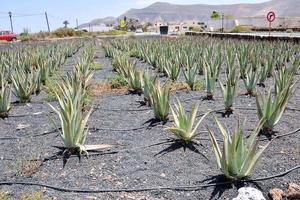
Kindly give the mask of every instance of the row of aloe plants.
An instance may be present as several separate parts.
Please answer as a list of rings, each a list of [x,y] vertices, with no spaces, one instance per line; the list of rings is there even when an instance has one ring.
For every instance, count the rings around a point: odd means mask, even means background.
[[[269,76],[274,76],[274,88],[270,89],[267,95],[261,94],[257,92],[256,99],[257,110],[259,121],[257,126],[247,139],[244,138],[245,132],[243,128],[238,124],[234,131],[231,133],[224,128],[224,125],[215,119],[217,125],[223,137],[223,147],[221,148],[212,130],[208,128],[209,137],[210,136],[218,165],[226,177],[232,180],[239,180],[251,176],[255,166],[262,154],[268,146],[270,142],[258,150],[260,132],[271,133],[280,120],[290,99],[295,91],[296,80],[294,80],[294,76],[299,68],[299,58],[295,46],[292,50],[288,49],[291,45],[284,43],[280,43],[276,44],[281,50],[285,49],[289,52],[280,56],[277,51],[273,50],[272,55],[261,60],[251,56],[259,56],[254,53],[254,44],[243,42],[236,52],[232,48],[226,47],[225,53],[221,49],[221,44],[217,45],[217,53],[214,53],[213,47],[202,41],[200,46],[196,45],[196,51],[204,52],[197,58],[197,53],[189,52],[193,56],[185,58],[185,62],[180,61],[180,55],[181,45],[191,47],[186,43],[193,42],[185,39],[176,41],[176,49],[173,41],[163,40],[159,40],[121,41],[119,40],[103,44],[107,56],[113,58],[113,63],[119,63],[114,60],[124,60],[124,62],[119,62],[124,69],[132,68],[125,64],[125,60],[134,63],[128,56],[133,56],[143,60],[154,66],[160,72],[165,73],[172,81],[176,80],[180,70],[171,70],[172,66],[177,66],[177,68],[181,68],[190,87],[193,88],[194,81],[190,81],[198,75],[203,73],[205,77],[207,98],[212,99],[213,97],[215,85],[219,82],[223,95],[226,112],[232,112],[239,78],[242,79],[249,95],[254,95],[256,85],[264,86],[264,82]],[[155,76],[149,76],[147,72],[141,72],[144,76],[139,74],[141,89],[144,84],[144,99],[148,99],[153,107],[156,119],[164,121],[168,119],[170,108],[174,121],[173,126],[166,128],[186,144],[190,144],[197,135],[197,129],[203,121],[213,111],[207,111],[196,124],[198,109],[198,105],[193,105],[188,113],[184,108],[178,99],[173,107],[170,102],[170,91],[166,82],[162,88],[161,84]],[[224,63],[226,79],[224,83],[219,80],[219,76]],[[267,47],[271,47],[269,43],[259,43],[257,48],[260,53]],[[230,46],[229,42],[222,45]],[[125,70],[115,70],[119,73]],[[129,76],[125,72],[123,76]],[[247,59],[251,58],[250,63]],[[148,86],[150,81],[151,87]],[[163,52],[166,48],[167,52]],[[197,66],[201,66],[200,70]]]
[[[92,108],[91,102],[87,101],[86,100],[89,94],[89,90],[90,82],[93,76],[94,72],[90,67],[93,63],[95,56],[95,49],[94,45],[90,44],[84,49],[83,54],[80,59],[76,62],[73,72],[69,73],[64,77],[60,80],[55,83],[58,90],[53,91],[58,102],[58,106],[49,105],[55,112],[59,116],[60,122],[60,135],[63,141],[66,152],[70,153],[88,154],[88,150],[93,150],[85,145],[86,138],[88,133],[88,129],[87,125],[88,121],[93,109]]]
[[[12,108],[11,101],[12,92],[20,103],[25,103],[30,101],[33,94],[39,94],[44,87],[49,78],[53,75],[66,60],[66,58],[71,57],[84,44],[81,42],[66,42],[64,43],[59,43],[40,45],[35,47],[23,48],[16,48],[12,50],[4,50],[0,51],[0,117],[4,118],[8,116],[9,110]]]
[[[157,71],[163,74],[173,81],[177,81],[182,71],[187,82],[192,90],[195,90],[198,80],[197,75],[204,75],[205,84],[207,95],[207,99],[212,99],[214,95],[215,89],[221,73],[228,68],[238,68],[234,70],[239,72],[239,76],[243,81],[245,89],[245,94],[254,96],[257,85],[264,86],[268,77],[274,76],[274,73],[287,64],[299,67],[299,56],[298,45],[282,42],[271,43],[267,42],[249,42],[243,41],[238,43],[231,41],[220,41],[213,39],[206,38],[202,39],[189,38],[185,39],[158,39],[146,40],[148,39],[134,40],[116,40],[111,42],[114,47],[127,52],[131,55],[151,64]]]

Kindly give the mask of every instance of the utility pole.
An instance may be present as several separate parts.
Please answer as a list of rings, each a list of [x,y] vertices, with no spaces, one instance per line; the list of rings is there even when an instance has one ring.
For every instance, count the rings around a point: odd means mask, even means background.
[[[224,13],[222,13],[222,34],[224,31]]]
[[[48,32],[50,32],[50,28],[48,18],[47,12],[45,12],[45,16],[48,29]]]
[[[8,12],[10,20],[11,29],[12,33],[14,31],[13,27],[12,16],[12,12],[10,10],[9,13]]]
[[[79,29],[78,20],[76,17],[76,29],[78,30]]]

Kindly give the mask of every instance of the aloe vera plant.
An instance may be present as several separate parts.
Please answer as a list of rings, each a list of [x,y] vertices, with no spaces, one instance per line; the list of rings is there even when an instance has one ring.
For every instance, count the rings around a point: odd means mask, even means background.
[[[61,126],[61,130],[60,135],[64,143],[65,147],[71,151],[77,151],[81,154],[82,153],[87,153],[85,146],[85,142],[88,130],[86,127],[89,117],[93,109],[90,109],[87,113],[83,113],[82,108],[82,100],[83,96],[81,87],[76,89],[72,88],[72,84],[66,81],[59,85],[58,84],[59,92],[55,92],[55,94],[59,104],[58,107],[55,107],[49,104],[49,105],[56,113],[59,117]]]
[[[4,82],[4,80],[1,81],[0,90],[0,118],[4,118],[8,116],[8,113],[11,108],[11,90],[8,84]]]
[[[88,85],[94,74],[94,72],[89,68],[89,64],[82,63],[78,63],[75,67],[75,72],[78,77],[77,78],[81,81],[82,85],[83,88],[86,89]]]
[[[139,95],[143,93],[143,71],[139,70],[134,68],[135,69],[130,69],[128,72],[128,76],[127,80],[129,88],[129,91],[132,93],[139,94]]]
[[[169,114],[170,105],[169,104],[170,94],[170,90],[168,86],[166,85],[161,86],[160,82],[158,81],[157,81],[154,86],[151,92],[151,103],[153,107],[154,115],[157,120],[163,121],[167,121]]]
[[[260,94],[256,96],[256,103],[258,114],[259,119],[265,119],[265,121],[263,125],[263,131],[267,133],[272,133],[274,126],[277,125],[281,118],[284,112],[289,100],[293,94],[295,90],[294,89],[294,85],[296,84],[292,84],[284,89],[279,93],[273,96],[271,92],[272,91],[269,91],[267,96],[263,96]]]
[[[233,106],[236,94],[237,82],[237,78],[236,73],[234,68],[233,71],[230,72],[227,78],[226,85],[224,86],[220,80],[220,86],[222,91],[224,102],[226,113],[232,113],[233,111]]]
[[[18,97],[21,103],[29,102],[31,98],[31,96],[35,91],[37,87],[37,84],[38,78],[36,73],[27,73],[22,70],[19,70],[15,72],[12,77],[11,77],[14,88],[14,93],[16,97]]]
[[[216,87],[216,82],[218,78],[218,73],[219,75],[218,69],[211,65],[210,65],[206,62],[205,61],[204,68],[205,82],[207,97],[205,97],[209,100],[212,100],[214,95],[215,85]]]
[[[219,167],[227,178],[231,180],[237,181],[251,176],[254,169],[262,154],[270,143],[266,144],[265,146],[258,150],[258,135],[262,125],[261,126],[261,122],[257,127],[251,134],[249,138],[244,139],[244,132],[242,127],[238,124],[233,132],[233,133],[228,132],[220,122],[216,119],[215,119],[219,129],[223,137],[223,145],[222,150],[220,147],[215,136],[214,132],[208,129],[210,138],[211,138],[216,159]]]
[[[258,83],[259,77],[258,72],[254,70],[250,67],[249,67],[245,75],[245,78],[243,80],[246,90],[246,91],[245,95],[254,96],[255,89]]]
[[[248,46],[244,44],[242,44],[240,48],[237,52],[237,54],[238,62],[240,70],[240,76],[243,80],[246,76],[246,72],[249,65],[248,62],[249,62],[248,58],[249,52],[249,46]]]
[[[275,91],[274,91],[276,95],[281,93],[286,87],[290,87],[293,83],[294,77],[294,73],[295,73],[294,69],[281,68],[275,75],[274,79],[275,85]]]
[[[265,82],[269,74],[269,72],[266,66],[264,65],[259,65],[258,68],[259,79],[258,80],[258,85],[262,87],[265,87]]]
[[[172,81],[176,81],[178,78],[180,74],[180,70],[181,71],[179,66],[177,66],[170,61],[168,61],[165,63],[164,70],[166,74]]]
[[[179,100],[177,100],[177,104],[174,105],[174,108],[171,107],[172,114],[174,119],[174,122],[173,127],[168,127],[167,130],[168,130],[176,136],[187,144],[191,142],[196,136],[198,136],[197,132],[196,132],[199,126],[205,118],[211,112],[208,112],[203,116],[201,118],[197,123],[195,126],[194,124],[196,120],[198,108],[199,105],[194,105],[191,107],[191,111],[187,114]]]
[[[39,73],[40,81],[41,81],[44,86],[46,82],[49,79],[51,67],[50,69],[50,61],[43,61],[40,63],[38,63],[38,68],[37,66]]]
[[[155,84],[157,80],[157,77],[156,76],[152,76],[147,73],[144,73],[143,79],[144,83],[143,81],[143,87],[144,99],[145,103],[149,105],[150,107],[151,105],[151,91],[152,91]]]
[[[192,91],[196,90],[197,82],[197,75],[199,70],[198,69],[195,65],[194,67],[190,68],[189,68],[185,71],[184,72],[184,76],[186,80],[187,85],[188,84]]]

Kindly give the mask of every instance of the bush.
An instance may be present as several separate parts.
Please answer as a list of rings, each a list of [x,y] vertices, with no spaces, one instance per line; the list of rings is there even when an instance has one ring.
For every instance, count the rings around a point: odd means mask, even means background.
[[[97,32],[97,35],[124,35],[128,32],[125,31],[117,30],[109,30],[111,31],[103,32]]]
[[[35,34],[35,37],[39,39],[47,39],[45,38],[50,37],[51,33],[50,32],[46,32],[42,31],[40,32]]]
[[[56,30],[50,35],[52,36],[60,38],[67,37],[71,37],[76,36],[76,31],[74,29],[70,28],[60,28]]]
[[[229,32],[234,33],[238,33],[251,32],[251,29],[249,27],[243,26],[236,26]]]
[[[203,29],[200,27],[189,27],[189,31],[198,32],[203,32]]]

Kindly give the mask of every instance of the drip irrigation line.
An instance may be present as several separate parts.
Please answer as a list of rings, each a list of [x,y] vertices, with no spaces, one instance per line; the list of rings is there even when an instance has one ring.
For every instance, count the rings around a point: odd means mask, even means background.
[[[89,131],[93,132],[100,131],[114,131],[118,132],[116,131],[125,132],[139,130],[150,128],[149,126],[140,126],[142,127],[138,127],[129,129],[118,129],[102,128],[89,128]]]
[[[232,109],[243,110],[247,110],[256,111],[257,109],[256,108],[242,107],[235,107]]]
[[[49,161],[57,160],[62,159],[64,159],[64,156],[62,155],[55,155],[47,158],[41,159],[33,159],[28,161],[42,161],[43,163]],[[108,152],[104,152],[90,153],[86,156],[89,157],[94,157],[104,155],[108,155],[120,153],[117,151],[106,151]],[[67,158],[80,157],[77,155],[71,155]],[[82,155],[81,157],[83,157]]]
[[[278,139],[284,137],[292,135],[298,133],[300,130],[300,128],[297,129],[288,133],[275,136],[272,140]],[[264,139],[259,140],[261,141],[266,141],[270,139],[266,138]]]
[[[62,129],[60,127],[59,129],[55,129],[51,131],[46,132],[39,134],[32,135],[28,135],[21,137],[6,137],[0,138],[0,140],[16,140],[30,138],[34,138],[43,136],[51,134],[56,133]]]
[[[33,116],[47,115],[55,113],[56,112],[52,111],[48,113],[44,112],[34,114],[30,114],[18,115],[9,115],[8,118],[19,118]]]
[[[109,111],[116,112],[134,112],[145,111],[149,111],[153,110],[151,108],[139,109],[108,109],[99,107],[95,107],[94,109],[99,110]]]
[[[190,186],[191,185],[186,186],[182,185],[183,186],[172,186],[152,187],[130,188],[108,189],[84,189],[70,188],[57,186],[35,182],[17,181],[2,181],[1,180],[0,185],[16,185],[35,186],[42,187],[54,190],[63,192],[86,193],[111,193],[128,192],[126,193],[135,192],[158,191],[162,190],[181,191],[196,191],[202,189],[200,188],[215,187],[233,184],[233,182],[219,182],[213,183],[201,184]],[[276,178],[282,177],[300,168],[300,165],[298,165],[294,167],[289,169],[284,172],[269,176],[260,178],[246,180],[242,180],[240,181],[241,183],[252,182],[257,182],[264,181]]]
[[[285,108],[288,110],[290,110],[300,112],[300,109],[289,107]]]
[[[242,107],[236,107],[233,109],[246,110],[251,110],[256,111],[257,109],[256,108]],[[300,109],[288,107],[285,109],[288,110],[296,111],[300,112]]]
[[[185,99],[184,99],[180,102],[184,102],[196,99],[199,100],[200,100],[204,97],[202,96],[195,96],[191,95],[192,97]]]

